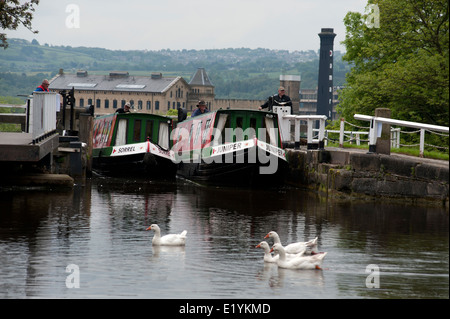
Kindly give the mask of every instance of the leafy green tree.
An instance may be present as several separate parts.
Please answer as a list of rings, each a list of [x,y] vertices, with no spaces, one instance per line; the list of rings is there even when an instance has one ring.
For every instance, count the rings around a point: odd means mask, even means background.
[[[2,0],[0,3],[0,28],[4,30],[4,29],[15,30],[21,25],[27,28],[34,33],[36,33],[39,31],[32,30],[31,23],[33,17],[33,13],[35,10],[34,5],[38,5],[40,0],[31,0],[22,4],[21,4],[19,0]],[[8,45],[6,35],[5,33],[0,33],[0,47],[4,47],[5,50]]]
[[[351,64],[352,68],[346,78],[346,86],[340,94],[338,110],[347,120],[352,121],[355,113],[373,115],[375,108],[383,107],[392,109],[392,118],[449,126],[449,6],[447,0],[369,0],[367,8],[379,8],[379,27],[374,27],[371,19],[376,12],[366,10],[365,14],[350,12],[345,16],[346,37],[343,42],[347,50],[343,58]]]

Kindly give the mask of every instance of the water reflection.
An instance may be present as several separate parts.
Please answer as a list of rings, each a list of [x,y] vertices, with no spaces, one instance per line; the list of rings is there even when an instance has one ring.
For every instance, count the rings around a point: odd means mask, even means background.
[[[441,208],[385,203],[377,201],[355,202],[339,202],[327,201],[313,193],[290,188],[258,190],[198,187],[183,181],[171,182],[153,182],[137,179],[96,178],[87,184],[65,192],[33,190],[0,190],[0,294],[2,298],[46,297],[75,298],[107,298],[122,297],[147,298],[448,298],[448,211]],[[277,231],[284,243],[307,240],[319,236],[319,250],[329,252],[323,263],[323,271],[310,271],[278,269],[276,265],[263,262],[263,252],[255,247],[271,229]],[[163,234],[188,231],[186,247],[154,247],[150,244],[154,232],[144,231],[152,223],[158,223]],[[64,283],[68,274],[64,271],[69,263],[80,267],[80,289],[68,289]],[[379,289],[366,288],[366,267],[371,264],[379,265],[381,276]]]
[[[89,227],[90,201],[90,189],[77,189],[76,191],[50,192],[32,188],[27,190],[7,191],[0,192],[1,213],[0,218],[0,256],[1,272],[0,281],[5,297],[20,297],[27,296],[34,287],[39,287],[50,281],[54,281],[54,277],[59,271],[59,265],[53,252],[60,252],[69,261],[73,244]]]

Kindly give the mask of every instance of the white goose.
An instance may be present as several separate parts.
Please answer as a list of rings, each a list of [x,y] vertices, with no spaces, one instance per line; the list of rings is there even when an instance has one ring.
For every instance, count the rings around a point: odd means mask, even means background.
[[[309,255],[317,250],[317,243],[318,237],[315,238],[306,242],[300,242],[292,243],[284,247],[286,253],[293,254],[297,254],[303,252],[303,250],[306,255]],[[274,242],[274,244],[280,244],[281,246],[281,242],[278,234],[274,231],[270,231],[264,238],[273,238]]]
[[[185,244],[187,231],[185,229],[182,233],[178,234],[169,234],[161,237],[161,232],[159,226],[156,224],[152,224],[151,226],[146,229],[147,230],[152,230],[156,233],[155,234],[152,240],[152,244],[154,245],[169,246],[184,246]]]
[[[274,251],[279,254],[279,258],[277,264],[279,268],[292,269],[317,269],[321,270],[321,265],[323,260],[327,253],[325,252],[318,253],[314,253],[310,256],[301,256],[293,258],[287,259],[285,250],[281,244],[275,243],[272,248],[270,252]]]
[[[264,251],[264,262],[271,263],[276,263],[278,260],[280,255],[272,256],[269,245],[267,242],[264,241],[260,243],[254,248],[262,248]],[[302,253],[296,254],[290,254],[286,253],[286,258],[288,258],[288,259],[302,256],[304,253],[304,251],[300,252]]]

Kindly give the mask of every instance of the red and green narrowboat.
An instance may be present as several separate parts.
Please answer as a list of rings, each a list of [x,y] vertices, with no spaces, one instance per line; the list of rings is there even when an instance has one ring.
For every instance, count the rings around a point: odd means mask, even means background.
[[[98,117],[94,121],[93,144],[93,169],[102,173],[110,175],[122,175],[131,173],[144,174],[154,177],[163,177],[174,178],[176,173],[176,167],[171,149],[171,142],[170,137],[173,127],[172,118],[153,114],[141,113],[115,113]]]
[[[223,184],[239,186],[255,186],[259,185],[265,187],[282,182],[287,167],[286,154],[282,146],[276,113],[244,109],[220,109],[198,116],[189,118],[178,123],[172,138],[174,157],[177,164],[177,175],[184,178],[203,184]]]

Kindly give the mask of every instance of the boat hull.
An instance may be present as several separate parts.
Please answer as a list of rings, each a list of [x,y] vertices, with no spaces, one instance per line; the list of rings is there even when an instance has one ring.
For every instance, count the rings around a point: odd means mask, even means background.
[[[155,178],[166,178],[171,179],[175,178],[176,172],[176,166],[172,160],[160,157],[150,153],[142,153],[138,154],[134,154],[121,156],[99,156],[93,158],[93,169],[99,173],[107,175],[114,175],[116,176],[133,174],[134,175],[143,175]]]
[[[267,187],[271,185],[278,185],[283,182],[287,166],[286,153],[281,147],[281,142],[278,125],[277,114],[269,112],[263,112],[254,110],[242,109],[226,110],[220,109],[200,116],[192,117],[179,123],[172,138],[174,160],[178,163],[177,175],[201,184],[240,186],[256,186]]]
[[[93,144],[92,160],[93,170],[99,173],[107,175],[123,175],[130,176],[130,174],[151,177],[175,178],[176,170],[176,166],[173,160],[173,153],[170,149],[170,134],[172,130],[172,121],[170,118],[153,114],[141,113],[114,113],[96,118],[94,123]]]
[[[264,159],[257,158],[257,160],[249,160],[249,149],[243,151],[222,155],[195,162],[179,162],[177,169],[177,175],[200,184],[209,185],[247,186],[266,188],[272,186],[278,186],[284,183],[285,177],[287,170],[287,162],[283,159],[271,154],[264,154]]]

